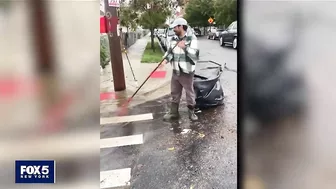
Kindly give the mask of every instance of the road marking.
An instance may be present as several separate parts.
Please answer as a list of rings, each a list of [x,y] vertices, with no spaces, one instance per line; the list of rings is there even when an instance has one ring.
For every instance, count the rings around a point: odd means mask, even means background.
[[[167,73],[166,71],[156,71],[149,77],[152,78],[165,78]]]
[[[10,162],[19,157],[24,157],[28,159],[34,159],[42,157],[49,159],[68,158],[76,158],[82,156],[87,156],[96,153],[97,149],[98,141],[96,140],[100,135],[92,130],[87,131],[80,131],[69,133],[60,134],[52,136],[46,136],[26,138],[22,138],[18,141],[16,138],[12,139],[1,139],[0,148],[2,152],[11,152],[9,153],[2,153],[0,157],[0,163],[5,162]]]
[[[100,188],[102,189],[109,188],[126,186],[130,185],[131,173],[131,168],[126,168],[124,169],[119,169],[107,171],[100,172]]]
[[[110,138],[102,139],[100,141],[100,148],[108,148],[124,146],[140,144],[143,144],[143,134],[138,134],[140,135],[134,135],[119,137]]]
[[[126,116],[121,116],[105,118],[100,118],[100,123],[101,125],[110,124],[118,123],[131,122],[140,121],[149,120],[153,119],[153,117],[152,113],[148,113],[146,114],[142,114]]]
[[[100,101],[108,100],[112,99],[116,99],[116,96],[114,92],[102,92],[104,93],[100,93]]]
[[[129,186],[131,178],[131,168],[126,168],[124,169],[119,169],[100,172],[100,188],[103,189],[119,187]],[[118,137],[100,139],[100,149],[109,148],[132,145],[143,144],[143,134],[137,134],[139,135],[134,135]],[[133,122],[137,121],[150,120],[154,118],[151,112],[147,114],[143,114],[127,116],[123,116],[107,118],[101,118],[100,121],[101,125],[115,123]]]

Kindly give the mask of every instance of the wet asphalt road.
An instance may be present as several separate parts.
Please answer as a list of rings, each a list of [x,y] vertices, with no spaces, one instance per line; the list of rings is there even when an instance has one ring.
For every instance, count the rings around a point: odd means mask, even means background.
[[[225,94],[225,105],[206,110],[198,113],[199,121],[195,122],[191,122],[188,118],[186,104],[184,100],[181,102],[180,111],[181,116],[180,120],[169,122],[162,121],[162,117],[168,108],[169,95],[153,101],[145,102],[142,104],[134,107],[127,112],[130,115],[149,113],[153,113],[154,120],[126,123],[103,126],[101,130],[101,138],[107,138],[125,136],[140,134],[144,134],[144,143],[140,145],[136,145],[105,149],[101,149],[101,171],[115,169],[128,168],[132,168],[131,179],[131,188],[136,189],[191,189],[226,189],[237,188],[237,90],[236,72],[224,71],[221,77],[221,81]],[[221,64],[227,63],[228,68],[237,70],[236,62],[237,58],[236,51],[230,47],[220,47],[218,41],[208,40],[200,37],[199,42],[201,60],[212,60]]]

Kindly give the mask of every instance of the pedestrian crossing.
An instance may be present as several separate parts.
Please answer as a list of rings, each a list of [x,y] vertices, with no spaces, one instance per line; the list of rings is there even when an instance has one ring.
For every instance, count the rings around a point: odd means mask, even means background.
[[[110,170],[100,172],[100,189],[110,188],[121,187],[126,187],[130,185],[131,175],[131,168],[126,168]],[[137,135],[122,136],[100,139],[100,149],[116,148],[119,147],[137,145],[142,145],[144,142],[143,138],[144,138],[143,134],[135,134]],[[100,121],[101,126],[105,126],[110,125],[114,126],[119,125],[115,123],[135,122],[144,121],[153,119],[152,113],[148,113],[146,114],[142,114],[126,116],[122,116],[105,118],[101,118]]]
[[[110,148],[124,146],[135,145],[144,143],[143,142],[143,135],[141,134],[139,135],[135,135],[119,137],[115,137],[111,138],[103,139],[100,140],[100,149],[106,148]]]
[[[142,114],[127,116],[122,116],[106,118],[102,118],[100,119],[100,123],[101,125],[112,124],[118,123],[131,122],[140,121],[149,120],[153,119],[153,117],[152,113],[148,113],[146,114]]]

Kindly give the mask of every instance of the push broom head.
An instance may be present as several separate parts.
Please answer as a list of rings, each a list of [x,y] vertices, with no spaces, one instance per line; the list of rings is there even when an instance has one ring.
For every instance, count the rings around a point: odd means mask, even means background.
[[[127,115],[128,111],[128,107],[132,99],[132,97],[130,98],[122,104],[119,108],[117,112],[117,116],[123,116]]]

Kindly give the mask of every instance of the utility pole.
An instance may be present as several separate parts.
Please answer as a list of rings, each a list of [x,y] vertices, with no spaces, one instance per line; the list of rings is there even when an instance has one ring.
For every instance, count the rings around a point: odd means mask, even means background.
[[[51,26],[49,25],[50,21],[49,17],[49,13],[46,1],[40,0],[31,0],[29,4],[30,5],[29,9],[32,23],[32,27],[34,36],[35,47],[36,65],[36,69],[42,83],[42,93],[43,111],[50,108],[56,101],[58,96],[58,87],[55,70],[56,63],[54,57],[54,52],[51,33]]]
[[[118,22],[118,18],[117,7],[115,6],[110,6],[110,2],[115,5],[119,5],[120,1],[118,0],[104,0],[105,13],[106,19],[106,25],[109,42],[110,51],[111,63],[112,70],[113,76],[114,90],[117,91],[122,91],[126,89],[125,79],[124,72],[122,56],[120,40],[120,36],[118,36],[117,26]]]

